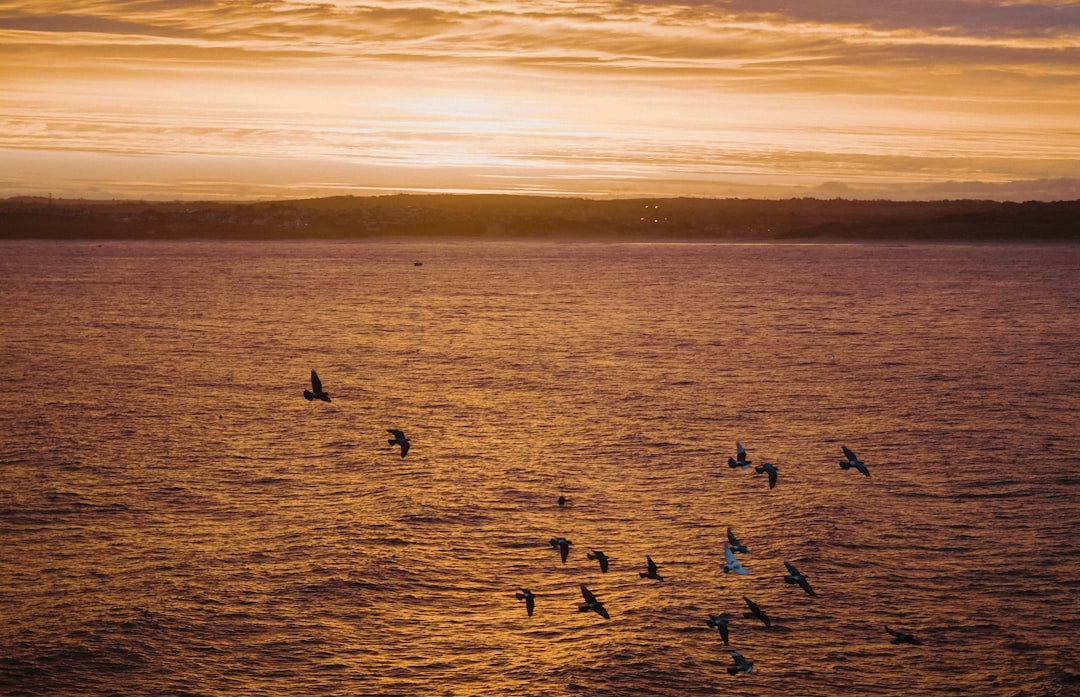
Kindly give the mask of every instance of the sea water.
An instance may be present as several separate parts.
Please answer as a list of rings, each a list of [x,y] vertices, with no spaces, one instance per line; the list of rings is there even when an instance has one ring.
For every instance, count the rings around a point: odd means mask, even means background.
[[[777,245],[407,241],[353,242],[19,242],[0,243],[0,378],[0,692],[12,695],[973,695],[1080,695],[1080,247],[1017,245]],[[747,545],[745,577],[720,570],[728,527]],[[611,619],[579,610],[582,582],[605,604]],[[784,582],[786,560],[808,576],[817,596]],[[839,468],[844,444],[859,454],[872,476]],[[732,616],[729,646],[705,620],[720,612]],[[333,402],[304,400],[314,368]],[[746,597],[767,610],[773,626],[742,617]],[[728,675],[733,649],[755,663],[750,675]],[[916,634],[923,645],[892,645],[884,626]],[[412,439],[407,457],[387,443],[391,427]],[[738,441],[754,464],[747,470],[727,466]],[[780,470],[775,490],[753,467],[766,461]],[[561,535],[573,541],[565,564],[548,540]],[[664,582],[641,578],[647,555],[657,562]],[[538,596],[532,618],[515,595],[523,587]],[[606,575],[585,555],[594,549],[612,558]]]

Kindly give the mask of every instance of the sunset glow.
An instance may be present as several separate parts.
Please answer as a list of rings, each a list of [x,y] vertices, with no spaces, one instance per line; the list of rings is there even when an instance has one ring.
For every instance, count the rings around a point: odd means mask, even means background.
[[[478,191],[606,196],[650,195],[1052,199],[1080,198],[1080,4],[1062,1],[895,0],[869,4],[842,0],[678,2],[661,1],[405,2],[358,1],[233,3],[178,0],[41,2],[0,2],[0,194],[143,198],[281,198],[402,191]]]

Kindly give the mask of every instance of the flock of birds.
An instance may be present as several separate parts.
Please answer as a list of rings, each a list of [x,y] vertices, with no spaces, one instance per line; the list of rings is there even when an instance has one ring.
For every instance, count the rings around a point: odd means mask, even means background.
[[[736,558],[735,553],[749,553],[748,549],[737,537],[732,530],[727,528],[727,542],[723,545],[725,558],[720,568],[726,573],[730,572],[739,575],[750,575],[750,571]],[[584,601],[578,605],[578,612],[594,612],[606,619],[610,619],[610,613],[604,605],[584,583],[579,583],[580,589]],[[787,584],[797,585],[810,596],[817,596],[806,575],[802,573],[792,564],[785,560],[784,565],[787,571],[784,580]],[[726,613],[711,615],[706,621],[707,627],[716,628],[725,646],[730,644],[730,615]],[[743,596],[747,609],[743,614],[743,618],[759,620],[766,627],[772,627],[772,621],[764,609],[750,598]],[[749,674],[755,665],[738,651],[728,650],[733,662],[727,669],[730,675]],[[564,537],[554,537],[549,540],[551,547],[558,549],[562,563],[566,563],[572,541]],[[639,573],[639,577],[664,582],[657,563],[650,556],[646,555],[647,570]],[[518,600],[524,601],[527,613],[531,618],[535,608],[536,594],[527,588],[522,588],[515,595]],[[610,557],[601,550],[593,550],[587,553],[587,558],[598,562],[601,573],[608,573]],[[910,634],[895,631],[886,626],[886,631],[893,636],[892,643],[922,643]],[[745,462],[745,453],[739,445],[740,452]],[[560,496],[560,503],[565,503],[565,499]]]
[[[721,564],[722,572],[740,575],[751,575],[735,554],[748,554],[749,550],[737,537],[732,530],[727,528],[727,542],[723,544],[724,560]],[[594,612],[605,619],[610,619],[610,612],[585,583],[579,583],[583,602],[578,604],[578,612]],[[783,577],[786,584],[797,585],[809,596],[817,596],[806,575],[785,559],[784,564],[787,573]],[[717,630],[725,646],[729,645],[731,616],[727,613],[708,616],[706,625]],[[766,627],[772,627],[772,621],[764,609],[748,597],[742,596],[747,608],[741,615],[746,619],[756,619]],[[869,469],[850,448],[841,446],[845,459],[839,462],[841,470],[854,469],[865,476],[870,476]],[[752,673],[754,663],[736,650],[728,650],[734,664],[727,667],[727,672],[732,675]],[[309,401],[318,400],[331,403],[330,395],[324,390],[316,371],[311,370],[311,390],[304,389],[303,396]],[[394,437],[387,440],[390,447],[400,447],[400,455],[403,459],[409,451],[410,440],[401,429],[385,429]],[[921,641],[912,634],[884,626],[885,631],[891,636],[890,644],[922,645]],[[728,457],[728,466],[733,469],[749,469],[752,464],[743,445],[737,442],[735,457]],[[561,562],[566,564],[572,541],[564,537],[551,537],[548,544],[559,551]],[[767,462],[755,467],[755,472],[767,475],[769,488],[774,489],[778,480],[778,467]],[[527,588],[522,588],[515,595],[518,600],[524,602],[528,616],[533,616],[537,595]],[[655,560],[646,555],[647,570],[639,573],[640,578],[664,582]],[[601,573],[608,573],[610,557],[600,550],[592,550],[586,554],[588,559],[598,563]],[[558,502],[561,507],[567,502],[564,496],[559,496]]]

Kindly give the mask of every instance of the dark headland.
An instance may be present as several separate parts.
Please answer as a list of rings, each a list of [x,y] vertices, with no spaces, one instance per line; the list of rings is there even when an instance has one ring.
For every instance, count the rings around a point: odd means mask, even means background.
[[[1049,202],[1005,202],[976,200],[912,201],[822,199],[804,198],[781,200],[676,198],[606,200],[515,195],[400,195],[363,197],[348,196],[268,202],[188,202],[106,201],[20,197],[0,200],[0,239],[354,239],[399,237],[517,239],[787,241],[1080,241],[1080,200]]]

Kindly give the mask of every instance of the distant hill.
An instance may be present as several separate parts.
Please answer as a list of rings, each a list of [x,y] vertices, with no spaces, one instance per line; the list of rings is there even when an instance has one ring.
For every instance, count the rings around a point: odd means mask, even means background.
[[[527,239],[779,241],[814,240],[975,241],[1080,241],[1080,201],[1018,203],[968,200],[900,202],[805,198],[782,200],[675,198],[606,200],[506,195],[393,195],[369,197],[343,197],[250,203],[59,200],[23,197],[0,200],[0,238],[89,239],[307,239],[413,237],[454,237]]]

